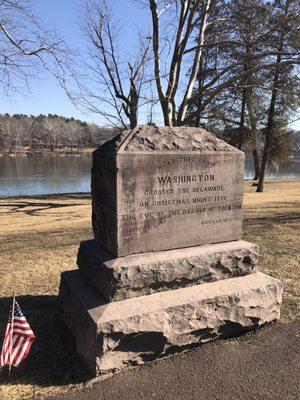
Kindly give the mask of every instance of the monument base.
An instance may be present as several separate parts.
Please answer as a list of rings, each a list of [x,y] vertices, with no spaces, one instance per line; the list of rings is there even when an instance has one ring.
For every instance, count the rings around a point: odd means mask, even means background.
[[[60,290],[63,303],[64,320],[75,338],[78,353],[94,376],[116,371],[126,367],[141,364],[210,340],[234,336],[256,328],[266,323],[279,319],[283,288],[281,281],[258,272],[249,275],[162,292],[115,302],[107,302],[80,271],[70,271],[62,274]]]
[[[241,240],[179,249],[132,255],[117,258],[94,240],[81,242],[77,259],[77,264],[80,270],[99,291],[104,298],[109,301],[118,301],[163,291],[172,290],[189,286],[246,275],[256,272],[259,252],[257,245]]]

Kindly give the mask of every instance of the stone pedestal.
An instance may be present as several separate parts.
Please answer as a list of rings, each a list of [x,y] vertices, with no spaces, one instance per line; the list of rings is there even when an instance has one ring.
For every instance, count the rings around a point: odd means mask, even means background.
[[[78,271],[63,272],[60,289],[63,304],[64,320],[75,338],[77,351],[94,376],[116,371],[128,366],[137,365],[211,340],[237,335],[279,318],[283,288],[281,282],[257,271],[259,251],[257,245],[241,240],[244,154],[204,130],[196,128],[147,127],[124,132],[95,151],[93,156],[92,185],[93,225],[95,239],[81,243],[77,258]]]
[[[106,250],[94,240],[81,243],[78,254],[77,263],[80,270],[99,291],[104,298],[109,301],[117,301],[129,298],[151,294],[155,292],[174,289],[240,276],[247,275],[256,271],[259,253],[258,246],[242,240],[216,244],[191,247],[182,249],[139,254],[117,258]]]
[[[280,281],[258,272],[250,275],[183,288],[115,302],[107,302],[78,270],[63,273],[61,285],[61,291],[64,301],[65,322],[74,336],[77,344],[77,351],[94,375],[117,371],[127,366],[137,365],[211,340],[238,335],[279,318],[282,295],[282,285]]]

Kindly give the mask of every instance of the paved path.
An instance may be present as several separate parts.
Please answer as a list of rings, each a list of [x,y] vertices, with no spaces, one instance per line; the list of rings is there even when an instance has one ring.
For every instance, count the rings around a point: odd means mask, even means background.
[[[250,333],[240,338],[210,343],[178,355],[143,366],[136,369],[124,371],[107,380],[96,383],[82,391],[67,395],[65,394],[55,398],[55,400],[146,400],[150,399],[163,400],[300,400],[300,320],[287,325],[277,324],[259,330],[256,334]]]

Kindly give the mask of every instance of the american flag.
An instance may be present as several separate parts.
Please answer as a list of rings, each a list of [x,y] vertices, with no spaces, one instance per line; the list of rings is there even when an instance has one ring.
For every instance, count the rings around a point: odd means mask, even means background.
[[[7,327],[5,333],[3,345],[1,354],[0,365],[2,367],[6,365],[18,367],[21,362],[28,356],[31,346],[35,338],[35,336],[32,330],[22,312],[17,302],[13,298],[13,304],[11,308],[8,322]],[[13,308],[14,310],[14,315],[12,318]]]

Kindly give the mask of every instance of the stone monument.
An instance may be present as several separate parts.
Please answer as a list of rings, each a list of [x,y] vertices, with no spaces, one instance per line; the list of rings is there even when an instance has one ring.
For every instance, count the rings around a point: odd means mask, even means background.
[[[64,320],[75,338],[77,351],[94,376],[116,371],[128,366],[137,365],[212,340],[240,334],[279,318],[283,289],[280,281],[257,271],[259,251],[257,245],[241,240],[244,167],[244,154],[201,128],[140,126],[130,131],[125,131],[93,152],[92,183],[92,221],[95,239],[82,242],[79,249],[77,263],[79,270],[69,271],[62,274],[60,290],[63,304]]]

